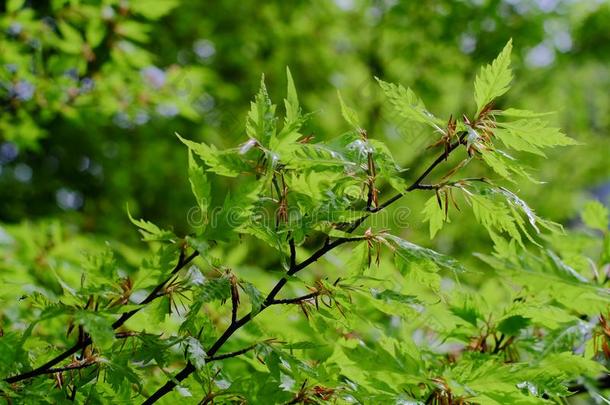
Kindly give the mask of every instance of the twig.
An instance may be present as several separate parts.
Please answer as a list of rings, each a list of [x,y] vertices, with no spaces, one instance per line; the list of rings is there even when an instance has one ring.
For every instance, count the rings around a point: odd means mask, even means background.
[[[238,356],[247,352],[255,348],[260,344],[258,343],[257,343],[236,351],[223,354],[216,356],[211,356],[207,358],[206,357],[206,362],[218,361],[221,360]]]
[[[462,134],[459,139],[448,147],[447,152],[443,152],[406,190],[405,192],[397,194],[376,208],[371,209],[370,212],[373,213],[378,212],[390,205],[404,196],[408,192],[418,189],[428,189],[428,187],[420,184],[432,171],[437,166],[444,161],[445,161],[449,153],[450,153],[464,143],[465,138],[466,134]]]
[[[235,276],[231,275],[231,317],[231,323],[235,323],[237,320],[238,309],[240,301],[239,297],[239,293],[237,284],[237,280]]]
[[[290,304],[297,304],[302,302],[316,297],[320,295],[321,294],[318,290],[314,292],[298,297],[287,299],[275,299],[268,305]]]
[[[290,254],[290,262],[289,267],[292,268],[296,265],[296,250],[294,238],[291,237],[289,240]]]
[[[299,264],[295,264],[291,266],[286,276],[281,278],[272,289],[265,299],[258,314],[273,304],[277,295],[288,282],[288,277],[292,276],[315,262],[321,257],[335,248],[345,243],[353,241],[361,240],[364,238],[352,238],[342,237],[328,243],[328,241],[308,258]],[[433,169],[446,159],[448,154],[460,146],[464,141],[466,134],[464,133],[460,135],[459,140],[450,145],[447,150],[436,159],[418,178],[415,182],[408,187],[405,193],[398,194],[376,208],[368,210],[371,213],[379,212],[393,203],[409,192],[417,188]],[[177,384],[185,379],[196,370],[194,366],[189,360],[185,366],[173,379],[169,380],[161,387],[143,402],[142,405],[148,405],[152,404],[174,389]],[[254,316],[250,313],[241,318],[237,322],[232,322],[207,352],[209,356],[213,356],[236,331],[252,320]],[[351,233],[369,216],[367,215],[355,221],[356,226],[351,225],[347,233]]]
[[[92,343],[91,337],[87,337],[39,367],[30,371],[4,379],[4,381],[10,384],[45,374],[47,370],[79,351],[81,349]],[[171,278],[174,275],[188,264],[199,255],[199,251],[194,251],[191,255],[185,258],[184,251],[182,251],[179,258],[178,262],[168,277],[168,278],[154,288],[151,292],[140,304],[142,306],[148,304],[159,296],[159,293],[165,285]],[[112,325],[112,329],[117,329],[143,308],[141,307],[123,313]]]

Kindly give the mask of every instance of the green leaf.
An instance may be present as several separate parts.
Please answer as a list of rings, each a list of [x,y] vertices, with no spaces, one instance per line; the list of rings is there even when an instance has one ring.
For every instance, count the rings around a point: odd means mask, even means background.
[[[240,282],[240,285],[244,291],[248,295],[251,305],[251,312],[252,316],[253,316],[260,312],[263,303],[265,298],[261,291],[256,288],[252,283],[246,282]]]
[[[186,348],[186,353],[188,360],[192,363],[196,370],[202,371],[206,364],[206,357],[207,355],[204,349],[199,340],[193,337],[188,337],[185,342]]]
[[[270,99],[265,85],[264,74],[261,78],[261,82],[259,91],[251,105],[250,111],[248,114],[246,126],[246,132],[249,137],[257,140],[263,147],[269,147],[271,140],[275,137],[276,125],[275,108]]]
[[[83,310],[75,311],[74,317],[76,322],[84,327],[85,331],[90,334],[94,343],[102,347],[108,345],[114,341],[114,331],[112,327],[112,320],[106,316],[99,313]]]
[[[359,118],[357,112],[350,107],[345,104],[339,91],[337,89],[337,95],[340,103],[341,111],[343,117],[347,123],[351,125],[354,129],[359,130],[362,128],[360,124]]]
[[[377,178],[380,180],[386,181],[397,191],[402,193],[407,189],[408,185],[406,181],[400,176],[407,170],[400,167],[396,162],[389,148],[382,142],[369,138],[368,143],[372,149],[373,157],[377,172]]]
[[[285,110],[285,118],[284,125],[277,137],[272,137],[269,146],[272,151],[284,159],[288,155],[292,154],[299,146],[297,142],[302,135],[299,130],[308,119],[310,115],[308,114],[303,115],[300,108],[296,90],[290,71],[287,66],[286,70],[287,78],[287,96],[284,100]]]
[[[445,214],[443,208],[439,207],[438,201],[436,196],[432,196],[431,198],[426,201],[424,208],[422,212],[424,215],[425,221],[429,222],[430,239],[433,239],[437,232],[442,229],[443,225],[445,221]]]
[[[134,219],[131,214],[127,206],[127,213],[129,218],[132,223],[138,227],[140,232],[143,236],[143,241],[166,241],[170,242],[177,239],[173,232],[159,228],[158,226],[149,221],[141,220],[143,219],[138,220]]]
[[[388,302],[395,302],[403,304],[409,304],[420,303],[416,296],[412,295],[406,295],[390,289],[386,289],[380,292],[373,290],[371,292],[373,298],[383,301]]]
[[[285,101],[285,110],[286,114],[285,119],[285,125],[290,125],[295,122],[298,121],[301,114],[298,98],[296,90],[291,73],[288,67],[286,68],[287,84],[287,95]]]
[[[521,246],[523,243],[517,222],[521,218],[515,218],[512,214],[511,210],[505,205],[483,195],[469,194],[467,199],[471,204],[475,218],[482,225],[491,233],[496,232],[503,233],[507,233],[512,239],[517,241]]]
[[[406,89],[400,85],[385,82],[376,78],[383,91],[396,111],[403,117],[409,121],[426,124],[432,127],[438,131],[443,132],[441,128],[444,124],[441,120],[437,118],[428,111],[422,100],[418,98],[410,88]]]
[[[605,367],[601,364],[592,360],[567,352],[562,353],[552,354],[544,359],[541,363],[541,367],[563,371],[568,378],[572,378],[584,375],[592,376],[596,376],[606,371]]]
[[[205,236],[209,239],[220,241],[227,241],[235,239],[241,233],[248,233],[249,225],[256,219],[255,210],[257,206],[256,204],[259,200],[259,194],[263,183],[253,184],[254,185],[246,184],[239,188],[235,194],[227,194],[222,207],[215,210],[213,220],[206,229]]]
[[[463,303],[460,305],[452,305],[450,308],[451,313],[472,325],[476,328],[478,324],[478,320],[484,320],[484,318],[481,314],[479,310],[474,304],[471,297],[466,296]]]
[[[133,390],[132,386],[137,388],[138,393],[142,388],[142,377],[137,374],[129,365],[129,358],[124,354],[123,356],[113,357],[111,361],[105,364],[107,371],[105,375],[105,378],[113,389],[113,394],[124,393],[128,396],[133,396]]]
[[[404,261],[408,262],[414,260],[424,260],[429,261],[440,267],[455,271],[465,271],[464,267],[455,259],[437,252],[431,249],[425,248],[405,240],[393,235],[385,235],[386,238],[392,241],[395,247],[394,251],[395,255],[400,256]]]
[[[576,145],[577,142],[563,134],[559,128],[549,126],[547,121],[536,119],[520,119],[520,120],[509,122],[498,122],[497,127],[494,133],[507,147],[515,150],[533,153],[544,157],[543,148],[558,146]]]
[[[508,42],[495,60],[489,65],[482,67],[480,73],[476,76],[475,83],[475,100],[477,107],[477,117],[483,108],[496,98],[502,95],[508,91],[512,77],[512,73],[510,67],[510,58],[512,47],[512,38]]]
[[[515,316],[510,316],[501,320],[497,326],[498,331],[499,331],[506,335],[510,336],[514,336],[518,335],[519,331],[527,327],[530,323],[530,319],[519,315],[513,315]]]
[[[211,186],[203,169],[196,162],[190,149],[189,150],[189,179],[192,191],[195,197],[199,211],[199,216],[201,219],[201,223],[196,226],[201,233],[207,224],[208,220],[208,208],[210,204],[211,194]]]
[[[513,177],[515,167],[517,167],[516,164],[511,161],[513,158],[506,155],[493,150],[488,150],[481,153],[481,157],[486,164],[494,171],[503,178],[508,180],[514,183],[515,181]]]
[[[203,284],[194,290],[194,300],[201,303],[207,303],[215,301],[224,301],[231,297],[231,291],[230,280],[224,276],[207,279]]]
[[[253,166],[246,162],[243,155],[239,149],[231,149],[224,151],[218,151],[215,146],[209,146],[204,143],[198,143],[182,138],[177,132],[176,135],[187,147],[201,158],[209,168],[208,171],[224,176],[231,177],[236,177],[243,173],[252,172]]]
[[[596,200],[593,200],[586,203],[582,213],[582,219],[585,224],[589,227],[593,229],[597,229],[603,232],[608,232],[609,221],[608,219],[609,215],[609,211],[603,204]]]

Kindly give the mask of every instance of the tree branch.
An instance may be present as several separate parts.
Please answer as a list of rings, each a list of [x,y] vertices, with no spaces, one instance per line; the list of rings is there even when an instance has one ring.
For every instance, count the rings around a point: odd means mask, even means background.
[[[85,362],[81,364],[68,365],[68,366],[56,368],[50,368],[46,370],[44,374],[51,374],[58,373],[75,370],[80,369],[82,369],[99,363],[95,361],[90,361],[92,362]]]
[[[292,268],[296,265],[296,250],[294,238],[290,237],[289,241],[290,255],[290,262],[289,267]]]
[[[300,303],[307,300],[314,298],[320,295],[320,294],[319,290],[314,292],[298,297],[287,299],[275,299],[268,305],[290,304]]]
[[[259,343],[257,343],[236,351],[223,354],[216,356],[207,357],[206,362],[218,361],[221,360],[238,356],[247,352],[257,347]]]
[[[238,309],[240,302],[236,276],[231,275],[231,302],[231,324],[235,323],[237,320]]]
[[[265,299],[259,313],[280,300],[275,300],[275,298],[288,281],[288,277],[292,276],[315,262],[321,257],[338,246],[351,241],[363,240],[363,237],[350,238],[344,237],[336,239],[332,242],[326,243],[305,260],[299,264],[292,264],[292,249],[291,252],[291,265],[287,275],[281,278],[272,289]],[[447,150],[440,155],[418,178],[404,193],[398,194],[379,206],[368,211],[371,213],[376,213],[384,209],[399,199],[407,193],[419,187],[421,182],[428,176],[432,170],[442,162],[447,159],[448,154],[460,146],[464,141],[466,134],[464,133],[460,135],[459,140],[450,145]],[[174,389],[177,384],[185,379],[196,370],[190,360],[186,365],[173,379],[169,380],[154,393],[143,402],[143,405],[149,405],[154,403],[159,399]],[[241,318],[236,322],[232,322],[207,352],[209,356],[213,356],[236,331],[252,320],[254,316],[250,313]],[[352,233],[370,214],[355,221],[355,225],[350,226],[347,232]]]
[[[76,353],[76,352],[92,343],[92,339],[87,337],[39,367],[30,371],[4,379],[4,381],[10,384],[45,374],[48,374],[47,370]],[[183,250],[176,265],[170,274],[168,278],[156,286],[140,304],[145,305],[157,298],[164,285],[179,271],[183,268],[199,255],[199,251],[195,251],[186,258]],[[112,329],[117,329],[143,308],[141,307],[123,313],[112,325]]]
[[[378,212],[390,205],[404,196],[408,192],[418,189],[428,189],[432,188],[421,184],[422,181],[441,163],[446,160],[449,154],[463,144],[467,133],[462,133],[457,141],[456,141],[448,147],[447,151],[438,156],[436,160],[432,162],[424,172],[407,188],[405,192],[397,194],[376,208],[371,209],[370,212],[373,213]]]

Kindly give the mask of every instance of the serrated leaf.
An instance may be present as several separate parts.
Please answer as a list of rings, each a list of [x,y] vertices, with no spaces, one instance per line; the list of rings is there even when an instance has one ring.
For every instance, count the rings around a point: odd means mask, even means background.
[[[521,119],[510,122],[497,122],[497,128],[494,133],[507,147],[515,150],[533,153],[544,157],[545,155],[542,151],[543,148],[559,146],[575,145],[577,142],[563,134],[559,128],[549,126],[547,121],[536,119]]]
[[[396,291],[388,289],[386,289],[380,292],[373,290],[371,292],[371,294],[375,299],[387,302],[395,302],[403,304],[409,304],[420,303],[419,299],[413,295],[406,295]]]
[[[127,213],[129,218],[132,223],[138,227],[140,232],[143,236],[143,241],[172,241],[177,239],[173,232],[159,228],[158,226],[149,221],[141,219],[138,220],[133,218],[127,206]]]
[[[288,67],[286,68],[287,84],[287,95],[285,101],[285,110],[286,114],[285,119],[285,125],[290,125],[298,120],[301,114],[300,109],[298,98],[295,85],[290,71]]]
[[[383,91],[396,111],[404,118],[410,121],[426,124],[430,126],[438,131],[443,132],[441,128],[444,123],[428,111],[422,100],[418,98],[410,88],[405,89],[403,86],[385,82],[376,78]]]
[[[176,135],[187,147],[201,158],[208,167],[208,171],[224,176],[231,177],[238,177],[240,174],[252,172],[253,168],[250,164],[245,161],[243,155],[239,149],[231,149],[222,151],[217,150],[215,146],[209,146],[204,143],[198,143],[182,138],[177,132]]]
[[[234,194],[227,193],[223,206],[219,209],[216,209],[209,225],[205,231],[205,238],[220,241],[228,241],[237,237],[241,233],[247,233],[249,224],[256,220],[255,212],[256,204],[259,200],[260,189],[265,185],[261,183],[256,183],[252,185],[244,185]]]
[[[462,305],[452,305],[450,308],[451,313],[467,322],[475,327],[478,325],[478,320],[484,320],[484,318],[481,314],[478,308],[471,302],[473,300],[467,296]]]
[[[433,196],[425,202],[424,208],[422,212],[424,215],[424,220],[429,222],[430,239],[433,239],[437,232],[442,229],[443,225],[445,221],[445,214],[442,207],[439,207],[438,201],[436,197],[437,196]]]
[[[199,233],[203,231],[208,221],[208,208],[210,204],[211,194],[211,186],[203,169],[196,162],[190,149],[189,150],[189,179],[192,191],[195,197],[199,211],[200,222],[195,225]]]
[[[504,318],[500,321],[497,326],[497,330],[508,336],[514,336],[518,335],[519,331],[527,327],[530,323],[530,319],[519,315],[515,315]]]
[[[240,282],[240,285],[248,296],[251,304],[251,312],[252,316],[256,315],[261,309],[265,298],[261,291],[257,289],[254,285],[248,282]]]
[[[275,137],[276,125],[275,108],[270,99],[265,85],[264,74],[261,78],[260,88],[253,102],[251,102],[251,107],[247,117],[246,128],[246,132],[249,137],[253,139],[257,139],[262,146],[269,147],[271,139]]]
[[[138,391],[141,391],[142,387],[142,378],[130,367],[126,356],[122,356],[122,358],[113,358],[113,361],[105,363],[107,369],[105,376],[106,379],[116,393],[123,392],[132,393],[132,388],[130,385],[136,386]],[[128,385],[124,383],[128,381]]]
[[[442,268],[448,269],[454,271],[465,271],[464,267],[456,260],[449,256],[444,255],[433,250],[415,244],[393,235],[385,235],[385,237],[393,242],[395,247],[394,252],[397,255],[407,262],[414,260],[427,260]]]
[[[230,283],[229,279],[223,276],[221,277],[207,279],[204,284],[194,290],[194,300],[201,303],[207,303],[215,301],[224,301],[231,297]]]
[[[337,89],[337,95],[340,103],[341,111],[343,117],[347,123],[358,131],[361,127],[359,119],[357,112],[350,107],[345,104],[341,95]]]
[[[196,370],[201,370],[205,368],[206,362],[206,357],[207,355],[200,341],[193,337],[188,337],[185,342],[186,346],[186,352],[188,360],[192,363]]]
[[[496,98],[502,95],[508,91],[512,77],[512,73],[510,67],[510,57],[512,49],[512,38],[508,42],[495,60],[489,65],[482,67],[480,72],[476,77],[474,86],[475,88],[475,100],[477,107],[477,117],[484,107]]]
[[[600,374],[606,370],[602,364],[575,354],[568,352],[563,353],[551,354],[542,361],[540,365],[546,368],[560,370],[567,374],[568,378],[580,376],[584,375],[595,376]]]
[[[517,219],[513,216],[510,210],[507,206],[488,197],[482,195],[470,194],[467,201],[470,201],[473,211],[476,220],[490,232],[507,233],[512,239],[517,241],[521,245],[523,244],[518,225],[516,223]]]

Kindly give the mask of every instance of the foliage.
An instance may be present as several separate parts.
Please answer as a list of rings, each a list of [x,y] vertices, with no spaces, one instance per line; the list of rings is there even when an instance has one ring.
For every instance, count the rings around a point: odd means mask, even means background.
[[[312,117],[303,111],[289,70],[282,118],[263,80],[247,115],[242,143],[223,149],[177,135],[188,151],[188,177],[197,215],[189,215],[191,229],[183,235],[127,213],[151,249],[139,251],[117,243],[85,238],[55,223],[12,225],[2,235],[2,334],[0,340],[2,395],[12,402],[56,403],[69,399],[83,403],[181,401],[196,403],[466,403],[489,404],[558,402],[580,391],[603,400],[610,354],[608,271],[610,264],[610,238],[607,208],[591,201],[581,215],[587,229],[566,232],[559,225],[540,217],[515,191],[522,183],[542,187],[528,172],[522,160],[499,148],[540,155],[547,148],[574,144],[573,140],[534,113],[494,105],[510,83],[510,42],[495,60],[475,78],[475,113],[436,118],[410,88],[378,80],[392,108],[410,125],[426,124],[434,153],[420,151],[428,162],[422,171],[403,171],[391,148],[368,129],[358,110],[339,97],[338,107],[347,123],[341,134],[313,140],[305,130]],[[469,250],[478,259],[464,261],[416,243],[409,236],[395,206],[404,199],[429,223],[430,238],[439,238],[448,228],[449,214],[487,232],[494,252]],[[82,249],[90,253],[83,267],[78,257]],[[231,187],[218,188],[222,176],[231,180]],[[418,206],[416,194],[423,194],[428,201]]]

